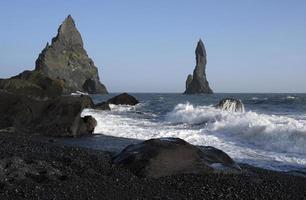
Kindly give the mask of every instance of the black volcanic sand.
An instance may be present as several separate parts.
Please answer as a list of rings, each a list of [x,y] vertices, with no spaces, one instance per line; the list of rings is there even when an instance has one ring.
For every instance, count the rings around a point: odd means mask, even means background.
[[[0,199],[10,199],[14,200],[21,199],[120,199],[292,199],[306,199],[306,178],[290,175],[283,173],[265,170],[248,166],[243,166],[244,173],[240,174],[179,175],[154,179],[138,178],[125,169],[119,168],[111,164],[111,153],[80,148],[70,147],[58,144],[54,139],[31,137],[2,132],[0,136]]]

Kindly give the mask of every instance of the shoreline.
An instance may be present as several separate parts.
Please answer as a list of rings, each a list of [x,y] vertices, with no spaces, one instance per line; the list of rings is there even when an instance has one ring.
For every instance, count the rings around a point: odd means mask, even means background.
[[[90,136],[86,136],[75,138],[56,138],[56,139],[58,143],[73,147],[78,147],[100,151],[107,151],[115,153],[119,153],[122,150],[127,146],[131,144],[137,144],[137,143],[145,141],[146,140],[127,138],[121,137],[111,136],[100,134],[94,134]],[[289,170],[273,169],[273,167],[269,168],[254,165],[250,163],[242,162],[237,162],[236,160],[237,164],[247,166],[253,167],[261,169],[273,171],[280,172],[288,174],[292,174],[300,176],[306,177],[306,168],[302,168],[296,167],[295,169]],[[197,145],[195,146],[197,146],[201,148],[201,146]]]
[[[0,174],[0,199],[113,199],[234,199],[305,199],[306,195],[306,178],[285,173],[263,169],[247,165],[241,165],[244,173],[238,174],[218,174],[196,175],[188,174],[176,175],[154,179],[148,178],[139,178],[127,170],[113,165],[111,161],[112,152],[108,151],[101,151],[80,147],[75,147],[62,144],[55,138],[25,135],[0,131],[1,140],[0,151],[1,158],[0,165],[7,174]],[[11,159],[8,165],[3,164],[6,159]],[[39,171],[42,167],[46,170]],[[13,169],[9,171],[11,165]]]

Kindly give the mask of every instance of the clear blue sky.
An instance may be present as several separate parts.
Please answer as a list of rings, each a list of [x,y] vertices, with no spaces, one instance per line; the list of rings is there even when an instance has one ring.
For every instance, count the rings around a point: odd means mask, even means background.
[[[187,75],[193,71],[195,63],[194,49],[198,39],[202,38],[206,47],[208,56],[207,73],[210,84],[215,92],[306,92],[306,0],[213,0],[209,1],[201,0],[156,0],[152,1],[136,0],[109,1],[53,0],[8,0],[0,2],[0,78],[9,77],[27,69],[33,69],[36,58],[47,42],[56,35],[57,28],[68,14],[72,15],[83,38],[85,47],[89,55],[94,61],[99,70],[101,80],[111,92],[183,92]]]

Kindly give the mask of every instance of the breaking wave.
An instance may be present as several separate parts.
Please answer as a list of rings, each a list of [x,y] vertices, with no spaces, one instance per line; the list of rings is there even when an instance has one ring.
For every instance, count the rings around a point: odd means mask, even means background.
[[[217,134],[233,137],[238,140],[251,144],[262,147],[268,150],[283,152],[306,153],[306,120],[296,119],[290,117],[262,114],[250,111],[244,113],[240,113],[220,110],[210,106],[194,106],[188,103],[185,104],[178,104],[171,112],[166,115],[166,120],[172,123],[202,124],[206,125],[205,130]]]
[[[212,146],[221,149],[227,153],[238,162],[245,162],[257,166],[277,170],[288,170],[293,169],[298,166],[303,167],[306,165],[306,117],[302,117],[265,114],[253,111],[239,112],[234,112],[222,110],[212,106],[197,106],[187,102],[178,104],[164,113],[158,114],[159,107],[153,106],[156,111],[154,113],[150,103],[145,103],[134,106],[121,106],[111,105],[111,111],[105,111],[90,109],[85,109],[81,115],[92,115],[97,121],[97,126],[94,132],[97,134],[102,134],[111,136],[143,140],[160,137],[179,137],[193,144],[198,145]],[[162,106],[161,104],[156,104]]]

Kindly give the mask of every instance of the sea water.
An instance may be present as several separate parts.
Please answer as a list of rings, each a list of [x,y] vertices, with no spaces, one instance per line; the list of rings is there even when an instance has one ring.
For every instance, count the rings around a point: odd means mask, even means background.
[[[111,105],[111,111],[105,111],[89,109],[84,110],[82,115],[91,115],[98,121],[94,133],[99,134],[123,138],[143,140],[152,138],[169,137],[179,137],[194,145],[213,146],[222,150],[231,156],[235,161],[269,169],[285,171],[294,170],[306,171],[306,94],[223,94],[201,95],[166,94],[153,94],[137,93],[132,95],[136,97],[141,103],[135,106],[119,105],[121,106]],[[219,101],[227,97],[231,97],[239,99],[243,102],[245,108],[245,112],[234,112],[221,110],[214,107]],[[91,96],[96,103],[104,101],[117,94]],[[96,141],[94,137],[91,141],[93,142],[99,142],[98,137]],[[86,146],[90,146],[90,141]]]

